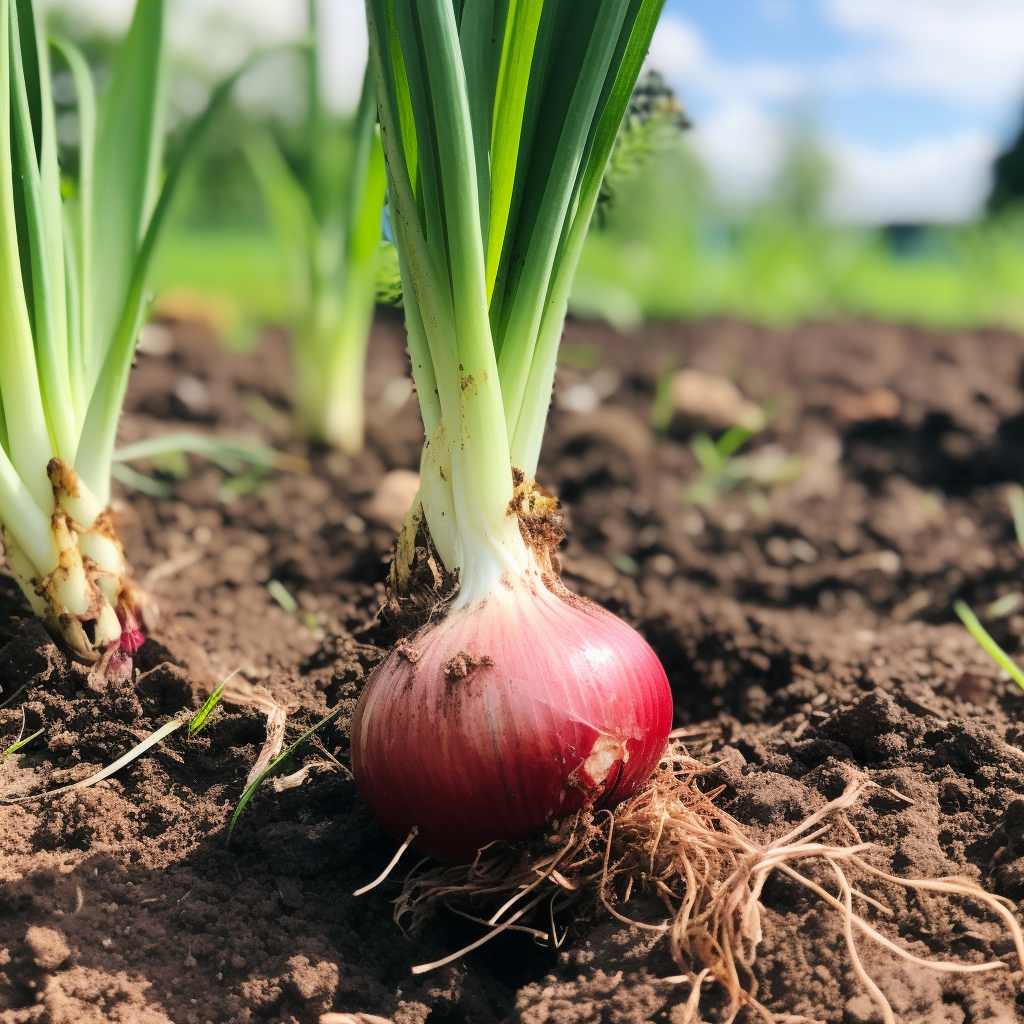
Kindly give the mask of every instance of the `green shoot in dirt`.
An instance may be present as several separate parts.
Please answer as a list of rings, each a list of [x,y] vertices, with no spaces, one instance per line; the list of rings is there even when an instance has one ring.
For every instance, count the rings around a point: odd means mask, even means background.
[[[305,459],[283,453],[266,444],[248,439],[230,440],[187,432],[177,432],[142,440],[117,449],[113,454],[112,474],[114,478],[151,496],[168,497],[174,492],[171,484],[140,472],[127,464],[139,460],[150,460],[160,475],[177,480],[187,479],[191,473],[186,454],[202,456],[229,475],[222,487],[222,497],[227,500],[251,489],[275,469],[306,473],[310,467]]]
[[[691,448],[701,466],[701,476],[687,490],[687,500],[698,505],[709,504],[722,494],[732,490],[743,489],[756,512],[760,512],[766,505],[763,488],[792,481],[801,473],[802,461],[799,455],[780,452],[773,446],[746,456],[735,454],[758,433],[740,424],[728,428],[716,441],[704,433],[697,433],[691,441]],[[765,407],[765,423],[769,421],[776,409],[770,405]]]
[[[1018,545],[1024,550],[1024,488],[1018,485],[1012,485],[1008,490],[1008,497]]]
[[[24,736],[25,726],[25,715],[23,709],[21,727],[15,740],[6,747],[0,750],[0,760],[16,753],[21,750],[46,730],[42,727],[28,736]]]
[[[350,454],[362,449],[364,428],[363,381],[367,345],[377,293],[377,279],[385,244],[382,240],[382,214],[385,190],[384,158],[376,126],[376,82],[371,70],[366,74],[356,116],[347,123],[327,112],[320,91],[316,0],[308,0],[312,38],[305,50],[308,80],[308,106],[304,145],[304,175],[295,174],[269,130],[254,137],[245,150],[278,238],[288,251],[298,285],[293,319],[294,407],[304,433]]]
[[[112,456],[116,431],[139,330],[146,309],[146,277],[160,230],[186,160],[229,88],[225,82],[187,134],[176,159],[162,175],[164,0],[138,0],[129,33],[120,48],[111,85],[98,103],[86,60],[68,41],[53,44],[75,85],[80,136],[78,181],[63,200],[50,72],[51,50],[34,0],[0,0],[0,526],[6,559],[33,610],[57,628],[76,655],[93,662],[106,655],[109,674],[131,674],[131,657],[141,640],[136,618],[140,596],[131,583],[109,511]]]
[[[242,795],[229,823],[226,842],[229,843],[238,819],[245,807],[252,798],[263,781],[273,774],[312,736],[336,717],[342,709],[341,704],[304,732],[291,744],[272,760],[248,785]]]
[[[1007,672],[1020,687],[1024,690],[1024,672],[997,643],[985,629],[975,614],[963,600],[957,600],[952,607],[970,633],[990,657],[1003,669]]]
[[[195,714],[179,714],[152,733],[111,764],[85,779],[36,794],[8,799],[0,801],[6,803],[19,803],[37,799],[49,798],[59,794],[91,787],[110,777],[178,730],[187,725],[187,736],[192,739],[212,721],[211,717],[222,697],[226,681],[218,685]],[[23,740],[23,745],[35,736]],[[5,753],[13,752],[9,748]]]

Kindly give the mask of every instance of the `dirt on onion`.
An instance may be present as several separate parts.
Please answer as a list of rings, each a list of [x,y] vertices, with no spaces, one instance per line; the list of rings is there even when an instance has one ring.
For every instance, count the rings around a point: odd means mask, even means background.
[[[788,333],[722,321],[689,327],[657,326],[629,344],[601,326],[570,322],[559,390],[586,384],[601,366],[619,374],[619,388],[592,414],[555,406],[539,482],[557,492],[572,522],[561,558],[567,582],[638,627],[664,662],[690,753],[703,766],[698,788],[762,847],[791,831],[865,775],[873,784],[844,814],[860,839],[874,844],[864,861],[900,878],[962,876],[1020,907],[1024,896],[1023,701],[947,611],[954,593],[979,608],[1020,589],[1024,560],[1014,538],[1005,489],[1024,463],[1024,340],[1004,332],[940,334],[876,324],[812,324]],[[0,1022],[316,1022],[323,1013],[379,1016],[399,1023],[685,1021],[691,991],[672,955],[670,937],[620,921],[599,904],[581,900],[556,914],[558,950],[510,929],[455,962],[418,976],[410,968],[443,959],[490,930],[444,910],[408,938],[391,921],[405,872],[357,899],[350,894],[378,875],[397,845],[373,823],[344,771],[311,771],[298,787],[259,790],[225,848],[225,828],[267,735],[265,710],[228,707],[194,742],[176,736],[101,786],[42,805],[0,806]],[[382,399],[389,381],[407,374],[399,327],[388,318],[378,323],[367,389],[370,449],[354,460],[313,452],[314,474],[278,476],[252,488],[200,463],[169,499],[120,492],[119,531],[140,582],[160,605],[162,626],[139,652],[139,684],[96,687],[22,611],[13,581],[0,581],[0,750],[20,728],[45,730],[23,753],[0,760],[0,795],[62,784],[112,761],[235,669],[289,709],[286,742],[332,707],[345,706],[321,738],[329,755],[347,760],[347,716],[389,637],[383,625],[367,628],[382,599],[394,529],[371,518],[372,497],[385,472],[415,468],[421,439],[412,402],[397,412]],[[863,918],[920,957],[979,964],[999,958],[1009,966],[981,976],[926,971],[856,934],[862,964],[903,1021],[1013,1020],[1020,1012],[1016,949],[1001,919],[975,900],[916,890],[850,869],[851,882],[894,913],[852,900]],[[125,441],[180,427],[255,434],[287,449],[285,345],[269,335],[255,360],[225,354],[201,326],[176,325],[167,355],[141,354],[122,431]],[[783,402],[756,450],[773,445],[804,460],[798,480],[769,493],[766,514],[739,491],[697,508],[682,497],[699,472],[681,422],[656,435],[647,425],[659,375],[682,364],[734,379],[747,399]],[[762,938],[751,970],[758,1000],[775,1015],[846,1023],[882,1020],[846,949],[844,913],[781,871],[760,890]],[[657,927],[671,915],[662,897],[621,876],[606,886],[610,906],[632,920]],[[880,389],[898,396],[899,414],[883,420],[852,419],[850,397]],[[701,1014],[710,1022],[728,1015],[728,991],[705,978]],[[1013,654],[1024,628],[1017,610],[987,625]],[[834,895],[841,887],[825,861],[797,867]],[[181,378],[200,381],[209,403],[185,406]],[[266,590],[274,578],[297,600],[288,614]],[[857,837],[837,819],[827,841],[855,846]],[[551,932],[542,912],[525,926]]]

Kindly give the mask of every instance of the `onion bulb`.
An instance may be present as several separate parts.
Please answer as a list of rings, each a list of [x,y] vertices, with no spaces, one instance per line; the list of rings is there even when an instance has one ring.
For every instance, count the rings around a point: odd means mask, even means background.
[[[480,848],[497,840],[522,839],[548,822],[586,807],[614,807],[647,780],[664,753],[672,717],[671,695],[665,672],[653,651],[637,633],[613,614],[553,583],[546,586],[530,575],[511,581],[507,575],[483,597],[426,626],[392,650],[374,672],[359,700],[352,728],[352,761],[356,782],[371,812],[392,836],[403,839],[416,827],[415,845],[424,853],[449,863],[472,861]]]

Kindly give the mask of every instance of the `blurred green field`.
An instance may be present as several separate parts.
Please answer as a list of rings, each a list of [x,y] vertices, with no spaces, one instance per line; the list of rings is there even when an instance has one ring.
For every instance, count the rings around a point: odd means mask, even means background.
[[[286,319],[290,308],[291,272],[286,256],[269,227],[226,225],[203,227],[177,223],[165,233],[157,252],[151,277],[152,290],[159,297],[182,292],[208,297],[222,304],[225,316],[233,315],[235,323],[226,326],[237,326],[243,319],[269,323],[281,322]]]
[[[767,202],[738,218],[721,210],[709,199],[691,160],[681,148],[652,158],[615,188],[613,198],[595,218],[578,270],[570,307],[577,315],[603,318],[626,330],[646,319],[691,319],[725,314],[777,326],[810,318],[860,316],[946,328],[1004,325],[1024,331],[1024,215],[1009,214],[970,225],[925,227],[899,232],[833,226],[788,212],[783,204]],[[269,227],[260,223],[219,223],[182,215],[166,235],[157,257],[152,284],[157,295],[184,292],[212,299],[228,335],[239,339],[256,324],[288,321],[291,270]]]

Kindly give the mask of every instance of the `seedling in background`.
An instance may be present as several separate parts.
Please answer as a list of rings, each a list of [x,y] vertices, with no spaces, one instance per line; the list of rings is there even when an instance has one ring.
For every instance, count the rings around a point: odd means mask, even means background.
[[[229,475],[221,490],[221,499],[228,501],[255,489],[273,469],[302,473],[308,472],[309,464],[305,459],[280,452],[270,446],[257,441],[241,439],[234,441],[184,432],[163,435],[126,445],[114,452],[112,471],[114,478],[153,497],[168,497],[174,492],[171,483],[141,473],[127,464],[134,461],[150,460],[160,475],[176,480],[188,479],[191,471],[185,454],[202,456]]]
[[[977,617],[964,601],[958,599],[954,604],[954,610],[970,633],[990,657],[1002,668],[1006,671],[1019,686],[1024,690],[1024,672],[1017,664],[998,644],[985,629]]]
[[[702,468],[702,476],[687,489],[687,499],[697,505],[709,504],[722,494],[737,489],[743,490],[755,511],[762,514],[767,508],[767,500],[762,489],[775,485],[792,482],[800,475],[803,459],[797,454],[780,452],[774,447],[740,457],[735,453],[758,433],[746,427],[734,424],[716,440],[704,433],[695,434],[690,445]],[[777,410],[777,406],[771,403],[765,406],[765,419],[766,425]]]
[[[289,252],[297,285],[293,318],[294,409],[305,434],[351,454],[363,447],[364,422],[363,385],[366,351],[378,289],[378,278],[387,247],[381,238],[385,187],[384,157],[376,125],[376,81],[371,67],[367,69],[356,115],[348,124],[326,113],[320,91],[316,0],[309,0],[308,9],[312,37],[304,50],[309,94],[301,177],[293,171],[269,130],[254,137],[245,149],[277,236]]]
[[[45,728],[40,728],[35,732],[28,736],[24,735],[26,724],[24,711],[23,709],[21,726],[16,739],[9,745],[6,748],[0,749],[0,760],[16,753],[24,748],[34,739],[43,734]]]
[[[1008,490],[1008,497],[1018,545],[1024,550],[1024,488],[1018,485],[1012,485]]]
[[[47,620],[82,659],[103,662],[109,675],[130,676],[132,656],[142,640],[137,621],[140,595],[131,582],[108,508],[115,434],[140,327],[147,305],[146,280],[154,248],[185,163],[234,82],[225,82],[188,132],[165,177],[160,170],[163,138],[163,0],[139,0],[108,91],[97,106],[90,70],[80,52],[67,42],[54,43],[75,84],[80,138],[78,178],[64,200],[57,150],[56,119],[50,85],[50,47],[33,0],[0,0],[0,523],[6,560],[34,612]]]

